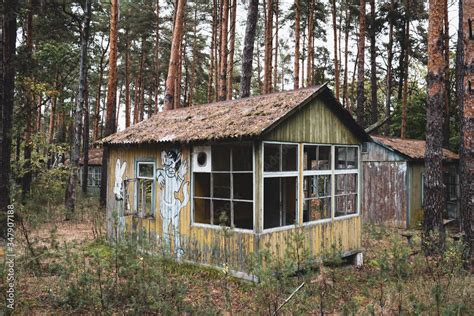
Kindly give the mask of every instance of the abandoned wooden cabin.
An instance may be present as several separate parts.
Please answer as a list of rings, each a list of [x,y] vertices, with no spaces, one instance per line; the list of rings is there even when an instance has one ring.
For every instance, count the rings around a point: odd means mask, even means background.
[[[103,151],[102,147],[98,148],[91,147],[88,151],[89,152],[88,157],[88,164],[87,185],[89,194],[97,195],[99,194],[101,182],[101,177],[102,163]],[[79,172],[79,177],[80,185],[82,185],[82,177],[84,170],[84,157],[81,157],[79,163],[80,167]]]
[[[139,232],[170,250],[177,257],[199,263],[219,265],[226,261],[234,271],[248,271],[248,260],[254,252],[267,248],[276,256],[283,257],[291,241],[291,234],[297,231],[305,235],[305,245],[313,258],[318,257],[324,249],[330,250],[333,245],[346,255],[357,255],[356,259],[361,260],[360,175],[360,145],[368,140],[368,136],[352,117],[336,100],[326,85],[303,89],[190,107],[157,113],[150,118],[104,139],[102,143],[109,148],[107,196],[108,232],[114,234],[116,229],[132,232]],[[233,227],[232,234],[224,239],[223,226]],[[117,213],[119,225],[112,224]]]
[[[366,143],[362,147],[362,173],[364,174],[362,207],[364,211],[362,215],[364,221],[400,228],[416,228],[423,218],[423,188],[425,141],[408,139],[392,138],[377,136],[372,136],[372,142]],[[443,149],[443,169],[446,188],[446,209],[445,218],[457,219],[459,208],[459,192],[458,155],[446,149]]]

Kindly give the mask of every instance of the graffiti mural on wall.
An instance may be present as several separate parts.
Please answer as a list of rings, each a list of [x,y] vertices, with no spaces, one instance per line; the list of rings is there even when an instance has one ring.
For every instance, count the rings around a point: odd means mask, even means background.
[[[127,165],[126,161],[121,164],[120,158],[116,160],[115,174],[115,178],[113,192],[114,193],[117,207],[116,207],[118,215],[119,224],[117,228],[119,233],[125,229],[124,206],[124,176]]]
[[[189,181],[185,181],[185,176],[188,170],[187,164],[186,160],[182,160],[180,149],[172,149],[167,151],[162,151],[161,155],[162,163],[162,168],[157,170],[157,177],[160,187],[160,211],[163,222],[163,240],[168,247],[171,247],[171,241],[169,235],[169,230],[172,229],[172,233],[174,237],[174,245],[177,257],[181,257],[183,253],[180,243],[179,229],[181,209],[185,207],[189,201],[189,194],[188,189]],[[178,198],[182,191],[182,199]]]

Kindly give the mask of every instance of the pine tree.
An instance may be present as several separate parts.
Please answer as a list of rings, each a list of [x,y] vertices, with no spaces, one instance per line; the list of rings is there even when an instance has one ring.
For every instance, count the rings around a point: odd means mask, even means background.
[[[240,93],[240,97],[243,98],[250,96],[251,79],[253,71],[252,67],[254,47],[255,43],[255,38],[257,26],[258,8],[258,0],[250,0],[248,8],[246,25],[244,42],[244,46],[242,56],[242,67],[241,74]]]
[[[443,212],[445,205],[445,199],[442,168],[442,134],[444,99],[444,73],[445,69],[443,31],[443,14],[444,0],[429,0],[428,52],[428,64],[427,87],[428,95],[427,99],[426,130],[425,169],[424,186],[425,190],[423,227],[424,231],[424,239],[425,251],[429,253],[434,251],[438,251],[443,248],[445,233],[443,222]],[[430,234],[434,232],[439,236],[434,240],[430,240]]]

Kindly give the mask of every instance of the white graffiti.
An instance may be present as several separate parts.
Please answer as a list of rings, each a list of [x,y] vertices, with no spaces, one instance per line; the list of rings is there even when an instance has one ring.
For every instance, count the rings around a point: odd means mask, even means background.
[[[123,200],[124,194],[124,188],[123,190],[124,183],[123,178],[126,168],[127,164],[125,161],[121,166],[120,159],[117,159],[116,163],[115,174],[115,181],[114,185],[113,192],[115,195],[116,200],[119,201]]]
[[[174,236],[174,245],[177,258],[181,257],[183,253],[180,243],[179,229],[181,209],[185,207],[189,202],[188,181],[185,181],[185,176],[187,172],[187,162],[181,158],[181,152],[177,149],[173,149],[168,151],[162,151],[161,157],[162,161],[162,168],[157,170],[157,177],[160,187],[160,211],[163,222],[163,239],[166,245],[170,248],[171,244],[169,233],[170,225]],[[177,196],[181,189],[183,194],[182,201]]]

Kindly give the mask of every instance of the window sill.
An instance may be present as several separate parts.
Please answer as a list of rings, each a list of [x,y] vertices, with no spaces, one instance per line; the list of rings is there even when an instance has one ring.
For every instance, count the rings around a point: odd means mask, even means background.
[[[344,215],[342,216],[334,217],[334,221],[350,219],[354,217],[359,217],[360,215],[359,213],[355,213],[355,214]]]
[[[249,229],[237,228],[233,228],[226,226],[213,225],[209,224],[197,223],[191,223],[191,227],[194,228],[202,228],[215,230],[219,230],[228,229],[232,231],[232,232],[245,233],[250,234],[254,234],[254,230]]]

